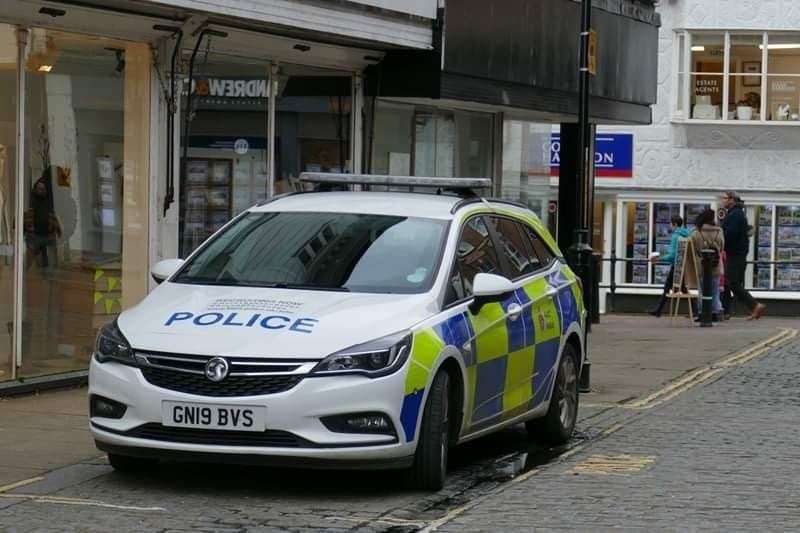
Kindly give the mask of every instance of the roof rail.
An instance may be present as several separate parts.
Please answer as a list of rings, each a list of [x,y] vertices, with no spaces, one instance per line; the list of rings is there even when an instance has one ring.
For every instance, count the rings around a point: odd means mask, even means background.
[[[415,187],[429,187],[456,192],[463,195],[473,196],[472,188],[490,188],[492,184],[491,178],[456,178],[397,176],[361,174],[333,173],[302,172],[299,177],[300,181],[325,185],[351,185]]]
[[[456,203],[451,209],[450,213],[453,214],[458,210],[468,205],[484,201],[510,205],[528,210],[530,210],[530,207],[520,202],[510,200],[494,198],[470,197],[472,198],[465,198]]]

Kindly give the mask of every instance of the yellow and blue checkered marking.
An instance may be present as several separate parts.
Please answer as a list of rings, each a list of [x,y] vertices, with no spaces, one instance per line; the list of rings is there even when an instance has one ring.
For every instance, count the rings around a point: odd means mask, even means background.
[[[424,391],[430,380],[433,365],[445,346],[453,346],[461,353],[467,376],[467,422],[474,430],[526,412],[544,402],[555,378],[557,361],[562,336],[574,322],[581,322],[582,304],[574,275],[566,268],[544,277],[536,279],[517,290],[503,302],[486,304],[476,317],[466,311],[455,314],[432,327],[415,333],[401,414],[401,423],[407,442],[414,439],[421,410]],[[508,307],[516,302],[524,309],[515,321],[507,316]],[[553,297],[541,297],[553,287],[559,290]]]

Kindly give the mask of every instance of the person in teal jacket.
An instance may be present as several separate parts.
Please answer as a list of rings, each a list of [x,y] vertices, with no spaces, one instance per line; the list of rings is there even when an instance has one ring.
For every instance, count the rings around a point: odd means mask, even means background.
[[[678,241],[681,238],[688,238],[691,232],[684,226],[684,222],[681,216],[676,215],[671,218],[671,240],[669,250],[665,255],[652,258],[650,262],[657,262],[670,265],[670,269],[667,276],[664,284],[662,293],[655,308],[649,312],[652,316],[659,317],[667,300],[667,295],[671,289],[673,284],[674,270],[674,262],[677,251]]]

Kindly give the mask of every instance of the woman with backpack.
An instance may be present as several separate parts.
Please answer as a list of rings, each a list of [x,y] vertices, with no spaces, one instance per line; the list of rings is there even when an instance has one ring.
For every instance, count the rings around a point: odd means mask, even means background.
[[[709,249],[717,251],[712,261],[712,321],[718,321],[722,318],[723,310],[720,297],[720,279],[723,273],[721,255],[725,248],[724,234],[721,228],[715,224],[715,214],[713,210],[707,209],[698,215],[695,221],[695,228],[690,237],[698,264],[702,264],[702,250]]]

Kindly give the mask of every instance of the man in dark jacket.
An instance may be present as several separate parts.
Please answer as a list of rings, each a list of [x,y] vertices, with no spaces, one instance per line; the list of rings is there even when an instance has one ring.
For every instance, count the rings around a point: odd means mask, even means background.
[[[726,314],[731,314],[735,299],[742,301],[746,304],[751,313],[747,320],[758,319],[765,313],[766,305],[757,302],[745,288],[744,284],[747,256],[749,249],[748,223],[738,195],[732,191],[724,192],[721,198],[722,205],[727,211],[721,225],[724,232],[726,258],[725,269],[726,285],[723,295],[723,301]]]

